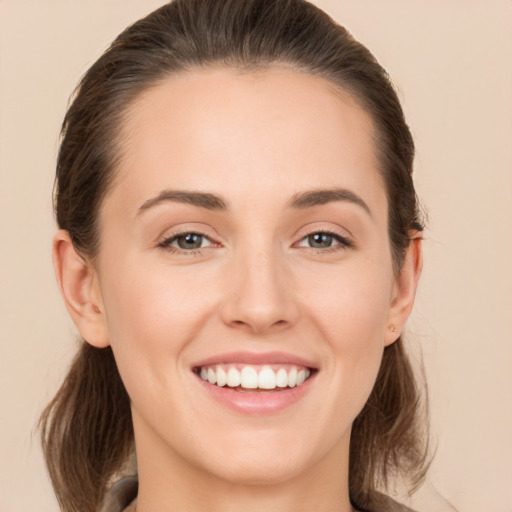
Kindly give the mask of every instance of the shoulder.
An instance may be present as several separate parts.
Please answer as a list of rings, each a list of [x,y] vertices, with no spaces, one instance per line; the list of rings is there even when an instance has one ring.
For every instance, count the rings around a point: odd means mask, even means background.
[[[136,498],[138,490],[138,480],[136,476],[131,476],[123,478],[115,483],[107,492],[104,499],[100,512],[123,512],[133,501]]]
[[[378,493],[372,496],[372,502],[368,509],[360,508],[355,508],[356,511],[361,512],[417,512],[412,509],[381,493]]]
[[[385,495],[381,494],[379,497],[381,501],[379,505],[383,508],[379,508],[378,511],[383,510],[391,512],[417,512],[412,509],[400,503]]]

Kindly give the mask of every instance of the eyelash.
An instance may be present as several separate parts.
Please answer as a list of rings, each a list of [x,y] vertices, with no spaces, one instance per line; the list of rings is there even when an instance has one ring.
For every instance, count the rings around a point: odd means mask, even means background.
[[[192,249],[188,250],[175,247],[170,244],[187,235],[193,235],[201,237],[210,241],[212,246],[216,246],[220,245],[211,240],[207,235],[193,231],[183,231],[174,234],[164,240],[158,244],[158,247],[164,249],[173,254],[177,254],[189,256],[199,255],[204,248]],[[332,237],[338,244],[325,248],[304,247],[307,249],[324,253],[329,253],[338,251],[353,247],[354,245],[349,239],[333,231],[327,230],[321,230],[317,231],[313,231],[300,239],[299,243],[314,235],[327,235]]]
[[[315,251],[319,251],[323,253],[329,253],[338,251],[353,247],[354,245],[349,239],[333,231],[326,229],[328,230],[322,230],[314,231],[305,236],[298,241],[301,242],[312,236],[317,235],[327,235],[332,237],[337,242],[337,244],[323,249],[311,247],[305,247]]]
[[[190,250],[173,247],[171,244],[180,238],[189,235],[195,235],[201,237],[210,241],[212,246],[219,245],[212,241],[207,235],[194,231],[182,231],[174,234],[164,240],[158,244],[158,247],[162,248],[173,254],[178,254],[188,256],[192,256],[200,254],[203,248],[193,249]]]

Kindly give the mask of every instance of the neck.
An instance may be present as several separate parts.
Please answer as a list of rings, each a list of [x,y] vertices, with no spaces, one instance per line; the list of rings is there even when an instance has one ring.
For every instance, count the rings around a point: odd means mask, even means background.
[[[136,512],[158,512],[165,510],[184,512],[258,512],[292,512],[318,510],[325,512],[351,512],[348,488],[348,452],[349,438],[343,441],[338,448],[314,463],[304,471],[275,482],[272,476],[264,481],[222,478],[186,460],[170,448],[159,443],[150,435],[140,435],[135,428],[136,438],[139,480],[139,490]]]
[[[327,478],[320,482],[308,479],[297,478],[284,483],[272,484],[243,484],[227,482],[208,475],[193,479],[184,478],[183,474],[179,478],[174,471],[170,478],[161,473],[158,478],[144,472],[141,467],[139,486],[139,495],[137,499],[137,512],[156,512],[164,509],[183,512],[238,512],[242,510],[246,512],[290,512],[320,510],[324,512],[348,512],[352,511],[348,495],[338,481]]]

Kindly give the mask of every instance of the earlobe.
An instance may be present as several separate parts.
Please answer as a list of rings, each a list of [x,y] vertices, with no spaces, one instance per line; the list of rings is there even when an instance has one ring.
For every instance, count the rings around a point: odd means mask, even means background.
[[[402,266],[396,278],[396,284],[388,317],[388,327],[385,336],[385,346],[390,345],[398,339],[412,310],[417,287],[423,264],[422,251],[422,234],[418,231],[411,232],[409,245],[406,250],[406,252]]]
[[[75,325],[83,338],[90,344],[99,348],[103,348],[109,345],[108,331],[97,274],[91,264],[81,255],[77,252],[71,240],[68,232],[60,229],[55,235],[53,241],[53,261],[57,282],[67,308]]]

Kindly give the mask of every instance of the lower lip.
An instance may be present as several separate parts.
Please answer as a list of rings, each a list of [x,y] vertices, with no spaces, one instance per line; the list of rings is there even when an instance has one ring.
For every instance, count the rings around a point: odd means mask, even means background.
[[[278,391],[237,391],[226,386],[222,387],[207,382],[197,377],[198,382],[208,395],[221,404],[231,409],[240,413],[252,415],[259,415],[276,413],[283,410],[297,402],[310,390],[313,381],[316,376],[316,371],[302,385],[292,388],[288,388]]]

